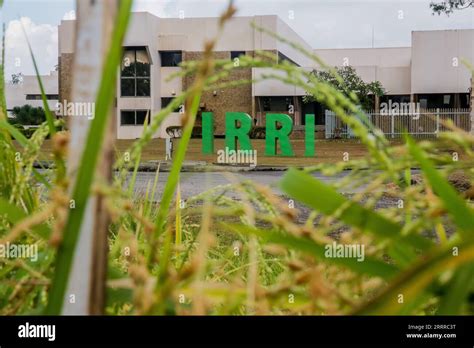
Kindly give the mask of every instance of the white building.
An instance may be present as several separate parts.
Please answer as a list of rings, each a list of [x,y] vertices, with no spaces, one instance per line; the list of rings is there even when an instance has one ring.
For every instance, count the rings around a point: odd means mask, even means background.
[[[412,33],[412,47],[388,48],[341,49],[313,49],[295,32],[277,16],[234,17],[226,26],[223,34],[215,49],[217,58],[233,59],[242,54],[251,55],[257,50],[269,51],[306,69],[313,69],[317,66],[300,52],[270,36],[252,28],[251,21],[317,54],[330,66],[352,65],[365,81],[380,81],[388,94],[381,99],[401,102],[414,101],[427,108],[469,108],[469,93],[471,72],[462,64],[462,58],[474,63],[474,30],[421,31]],[[179,71],[178,64],[182,61],[200,59],[205,40],[215,37],[219,18],[193,18],[179,19],[159,18],[149,13],[133,13],[130,27],[124,43],[125,52],[116,93],[117,137],[134,139],[141,135],[146,112],[156,113],[189,85],[189,79],[179,78],[168,81],[169,76]],[[246,112],[252,115],[258,123],[264,123],[266,112],[288,112],[288,106],[292,105],[296,111],[292,115],[296,127],[302,124],[305,113],[315,113],[317,126],[324,124],[324,110],[321,105],[302,103],[303,90],[274,80],[267,80],[251,85],[206,93],[202,99],[201,110],[214,112],[216,120],[216,134],[223,134],[225,112],[232,111]],[[59,92],[61,99],[67,99],[70,94],[70,78],[72,67],[74,21],[62,21],[59,27],[59,59],[60,63]],[[266,69],[237,69],[230,78],[259,78]],[[166,127],[180,124],[180,113],[174,113],[155,136],[166,137]]]
[[[40,88],[36,76],[30,75],[25,75],[20,83],[14,84],[8,81],[5,85],[5,95],[8,115],[11,116],[11,113],[14,107],[20,107],[24,105],[30,105],[34,107],[43,107],[43,103]],[[44,89],[45,94],[48,101],[48,105],[51,111],[56,110],[58,99],[58,71],[53,71],[48,75],[44,75],[40,76]]]

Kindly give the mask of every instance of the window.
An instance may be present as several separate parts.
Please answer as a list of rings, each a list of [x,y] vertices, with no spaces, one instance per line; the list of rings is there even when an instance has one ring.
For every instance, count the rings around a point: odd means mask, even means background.
[[[280,65],[283,61],[287,61],[292,64],[297,66],[301,66],[299,65],[291,59],[287,57],[287,56],[280,52],[278,52],[278,62]]]
[[[167,107],[174,99],[175,98],[169,97],[162,97],[161,100],[161,108],[163,109]],[[179,112],[181,107],[179,105],[177,108],[172,111],[174,112]]]
[[[126,97],[150,97],[150,64],[148,54],[145,47],[135,47],[133,48],[127,48],[123,55],[121,70],[121,96]]]
[[[287,112],[289,111],[291,106],[295,107],[294,106],[293,97],[261,97],[262,99],[261,100],[263,111],[268,112],[266,111],[277,112]]]
[[[42,95],[40,94],[27,94],[26,96],[26,100],[42,100]],[[50,94],[46,94],[45,96],[47,100],[58,100],[59,96],[58,95]]]
[[[121,113],[121,124],[122,126],[131,125],[131,126],[142,125],[145,123],[146,116],[149,111],[147,110],[122,110]],[[149,116],[148,123],[150,123],[150,117],[152,116]]]
[[[182,52],[180,51],[160,51],[159,54],[160,54],[161,64],[162,67],[178,67],[179,65],[182,61]]]
[[[241,56],[245,56],[246,52],[244,51],[231,51],[231,60],[234,61],[234,59],[239,58]]]
[[[456,94],[419,94],[417,99],[420,104],[420,108],[430,108],[428,109],[437,108],[450,108],[459,107],[456,100]]]

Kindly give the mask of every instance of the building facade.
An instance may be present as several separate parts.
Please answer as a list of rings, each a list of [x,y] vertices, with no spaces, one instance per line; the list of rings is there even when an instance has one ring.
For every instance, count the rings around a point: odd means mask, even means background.
[[[19,83],[14,84],[8,81],[5,85],[5,95],[8,115],[12,117],[12,112],[15,107],[20,107],[25,105],[29,105],[35,107],[43,107],[43,103],[41,93],[37,79],[37,77],[32,75],[25,75]],[[58,72],[53,71],[48,75],[42,75],[41,78],[50,110],[54,111],[56,109],[59,97],[58,94],[58,89],[59,77]]]
[[[215,58],[232,60],[242,55],[253,55],[256,50],[271,52],[281,59],[286,59],[302,68],[311,70],[316,68],[313,62],[297,50],[273,37],[252,27],[252,22],[317,54],[330,66],[352,65],[365,82],[380,81],[386,90],[386,95],[378,103],[389,100],[401,102],[411,101],[418,102],[422,108],[468,108],[470,103],[471,73],[461,60],[474,61],[474,30],[420,31],[412,32],[412,47],[352,49],[327,49],[315,50],[277,16],[234,17],[227,25],[215,49]],[[134,13],[124,44],[124,54],[118,80],[115,104],[117,139],[134,139],[140,137],[147,112],[154,115],[189,86],[192,81],[189,77],[168,78],[180,71],[179,63],[202,58],[205,41],[216,36],[219,18],[159,18],[149,13],[140,12]],[[264,125],[266,113],[287,113],[293,118],[296,137],[303,126],[305,113],[316,113],[316,123],[320,128],[324,123],[324,107],[315,103],[307,104],[303,103],[304,90],[275,80],[264,80],[255,83],[205,92],[201,101],[200,110],[214,112],[216,125],[215,135],[224,135],[224,116],[227,111],[244,112],[251,114],[256,125]],[[69,101],[71,90],[71,76],[74,52],[74,21],[62,21],[59,27],[59,96],[60,102]],[[269,69],[255,68],[240,68],[234,70],[225,81],[248,79],[258,80]],[[167,127],[180,125],[181,115],[177,109],[164,123],[155,137],[168,138]]]

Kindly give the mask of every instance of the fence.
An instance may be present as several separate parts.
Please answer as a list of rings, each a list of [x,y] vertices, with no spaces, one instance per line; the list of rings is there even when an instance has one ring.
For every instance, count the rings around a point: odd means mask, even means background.
[[[436,137],[439,132],[448,131],[447,122],[451,121],[457,127],[467,131],[471,130],[470,109],[422,109],[415,112],[391,113],[380,113],[370,112],[366,113],[368,119],[374,127],[379,129],[389,138],[398,138],[402,136],[405,131],[417,138],[423,138]],[[325,139],[342,138],[351,138],[355,137],[353,130],[344,123],[331,110],[326,110],[325,115]]]

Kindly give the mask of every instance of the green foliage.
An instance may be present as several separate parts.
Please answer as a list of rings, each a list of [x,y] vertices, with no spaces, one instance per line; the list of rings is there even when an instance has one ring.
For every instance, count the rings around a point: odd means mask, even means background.
[[[336,76],[333,71],[319,70],[315,70],[311,73],[319,80],[325,82],[333,86],[349,98],[355,94],[359,103],[363,109],[368,111],[374,109],[374,96],[383,96],[385,92],[382,84],[378,81],[367,83],[362,80],[357,74],[356,70],[351,66],[345,66],[341,67],[335,67]],[[311,102],[315,100],[311,93],[304,96],[304,102]]]
[[[127,152],[131,158],[118,157],[115,166],[119,173],[111,186],[94,176],[109,109],[112,104],[115,79],[121,53],[121,44],[129,17],[131,1],[122,1],[119,15],[96,103],[96,111],[74,187],[68,189],[64,168],[67,157],[60,140],[68,134],[55,130],[59,123],[48,117],[28,140],[20,129],[8,123],[2,103],[0,114],[0,242],[8,240],[40,246],[39,260],[35,263],[0,260],[0,314],[60,314],[86,203],[95,190],[104,197],[110,222],[106,315],[144,314],[173,315],[203,314],[232,315],[272,314],[472,314],[474,250],[472,192],[458,192],[449,181],[450,174],[461,171],[471,183],[474,177],[474,138],[462,132],[441,133],[437,142],[407,140],[406,144],[392,147],[382,133],[369,123],[360,108],[359,87],[348,87],[343,84],[353,72],[327,68],[314,54],[272,33],[268,33],[314,60],[327,74],[310,73],[286,61],[280,63],[268,52],[257,52],[255,56],[241,56],[239,68],[268,68],[265,79],[275,79],[304,89],[311,97],[327,106],[352,128],[369,152],[365,159],[289,170],[279,183],[280,192],[228,174],[229,184],[212,188],[193,197],[186,197],[186,205],[181,207],[180,173],[203,91],[249,83],[245,80],[224,82],[236,67],[228,60],[212,60],[212,42],[206,47],[206,58],[199,62],[185,62],[179,76],[193,76],[195,80],[191,88],[150,119],[141,136]],[[136,192],[137,172],[143,148],[165,119],[177,106],[186,102],[186,113],[182,136],[163,190],[159,189],[159,169],[142,195]],[[41,157],[41,146],[47,135],[53,135],[55,166],[40,173],[33,169],[33,163]],[[364,259],[327,256],[326,249],[333,244],[365,246]],[[338,178],[326,183],[312,176],[313,172]],[[231,5],[221,19],[221,26],[234,14]],[[415,185],[411,167],[421,169],[421,177]],[[461,160],[454,161],[446,149],[459,151]],[[70,198],[75,200],[75,209],[69,209]],[[0,99],[3,103],[3,83],[0,83]],[[351,85],[359,86],[356,78]]]
[[[451,14],[455,11],[460,10],[472,8],[474,7],[474,1],[472,0],[447,0],[449,1],[435,2],[431,2],[430,5],[431,10],[432,8],[433,14],[436,14],[440,15],[444,13],[449,16]]]
[[[12,76],[11,80],[12,84],[19,84],[21,83],[23,79],[23,74],[21,73],[17,73],[19,74],[12,74]]]
[[[14,118],[9,121],[14,124],[27,125],[39,125],[45,122],[46,118],[45,113],[43,108],[39,107],[34,107],[30,105],[24,105],[20,107],[14,107],[12,111]]]

